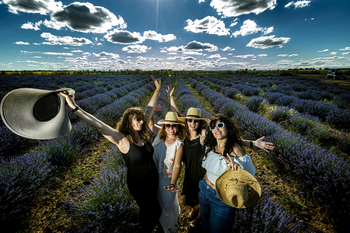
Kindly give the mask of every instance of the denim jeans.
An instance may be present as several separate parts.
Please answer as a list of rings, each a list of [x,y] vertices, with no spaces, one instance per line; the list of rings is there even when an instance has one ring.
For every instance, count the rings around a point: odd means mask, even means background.
[[[207,184],[205,178],[199,182],[199,200],[201,211],[201,218],[203,226],[204,226],[205,232],[210,233],[227,233],[232,231],[232,226],[234,222],[235,214],[235,208],[228,205],[221,201],[216,192],[217,191]]]

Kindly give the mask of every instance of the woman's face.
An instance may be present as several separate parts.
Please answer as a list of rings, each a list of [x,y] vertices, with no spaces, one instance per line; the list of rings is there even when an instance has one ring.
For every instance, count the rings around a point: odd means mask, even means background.
[[[198,120],[190,119],[186,119],[186,121],[189,131],[197,131],[198,127],[199,127],[200,121]]]
[[[222,122],[219,120],[217,120],[214,125],[213,122],[210,124],[209,128],[213,134],[213,135],[217,140],[224,139],[227,137],[227,129],[224,122]]]
[[[165,130],[167,134],[167,136],[171,136],[176,135],[177,130],[179,125],[177,124],[166,124],[164,125],[165,129]]]
[[[142,125],[143,127],[144,120],[142,116],[135,115],[131,117],[131,123],[133,130],[137,131],[141,131],[142,129]]]

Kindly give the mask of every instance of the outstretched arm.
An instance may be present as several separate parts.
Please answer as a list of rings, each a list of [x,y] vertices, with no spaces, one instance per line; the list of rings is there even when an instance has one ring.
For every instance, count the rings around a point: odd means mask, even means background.
[[[267,142],[263,141],[265,137],[265,136],[262,137],[254,141],[244,140],[241,141],[243,146],[251,146],[251,141],[253,145],[253,146],[257,147],[267,152],[268,152],[274,149],[273,143],[269,142]]]
[[[155,124],[153,113],[150,120],[150,121],[148,125],[152,132],[156,134],[157,135],[159,131],[160,128]],[[161,107],[158,103],[155,108],[154,112],[160,111]]]
[[[147,125],[149,125],[149,123],[154,112],[157,100],[158,100],[159,92],[161,85],[161,81],[160,79],[156,79],[151,75],[152,78],[154,82],[156,89],[147,106],[147,108],[145,114],[145,122],[143,122]]]
[[[70,109],[74,110],[74,113],[87,123],[97,128],[101,134],[105,137],[110,141],[118,146],[118,147],[123,146],[122,139],[125,138],[125,135],[113,128],[103,122],[91,114],[78,107],[76,103],[75,104],[74,96],[70,96],[61,92],[60,91],[60,95],[64,97],[66,101],[67,105]]]
[[[177,107],[173,96],[172,96],[175,89],[175,87],[172,88],[171,84],[168,85],[170,86],[168,86],[166,91],[169,99],[170,99],[171,111],[175,112],[179,115],[177,116],[180,116],[181,112],[179,111]]]

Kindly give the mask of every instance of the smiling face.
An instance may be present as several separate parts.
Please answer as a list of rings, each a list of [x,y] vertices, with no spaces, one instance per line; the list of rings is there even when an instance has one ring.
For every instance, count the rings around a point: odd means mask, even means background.
[[[135,115],[130,117],[131,121],[131,125],[133,129],[133,130],[137,131],[141,131],[142,129],[143,124],[144,122],[144,118],[142,116],[138,115]]]
[[[214,137],[218,140],[224,139],[227,138],[227,129],[224,123],[223,125],[220,120],[218,120],[214,123],[216,124],[212,124],[209,126],[215,129],[211,130],[212,133]]]
[[[187,118],[186,123],[188,127],[188,130],[191,131],[197,131],[198,128],[200,124],[200,121],[198,120],[188,119]]]
[[[167,136],[171,136],[176,135],[177,130],[178,128],[178,124],[166,124],[164,125],[165,129],[165,133],[166,131]]]

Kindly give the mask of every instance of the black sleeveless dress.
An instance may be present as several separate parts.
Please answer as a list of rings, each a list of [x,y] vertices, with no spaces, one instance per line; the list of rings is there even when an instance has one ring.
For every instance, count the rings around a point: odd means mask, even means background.
[[[183,186],[182,195],[186,195],[186,201],[185,205],[193,206],[198,204],[199,202],[198,200],[199,182],[204,176],[206,171],[202,166],[201,155],[202,157],[202,146],[200,143],[200,137],[192,141],[187,139],[184,140],[184,150],[183,161],[185,165],[185,174]]]
[[[121,153],[128,169],[127,176],[127,185],[130,193],[136,201],[140,210],[140,218],[141,232],[152,232],[158,222],[162,211],[157,198],[158,185],[158,172],[155,164],[153,160],[153,154],[154,148],[149,141],[142,146],[138,146],[130,142],[130,148],[127,154]]]

